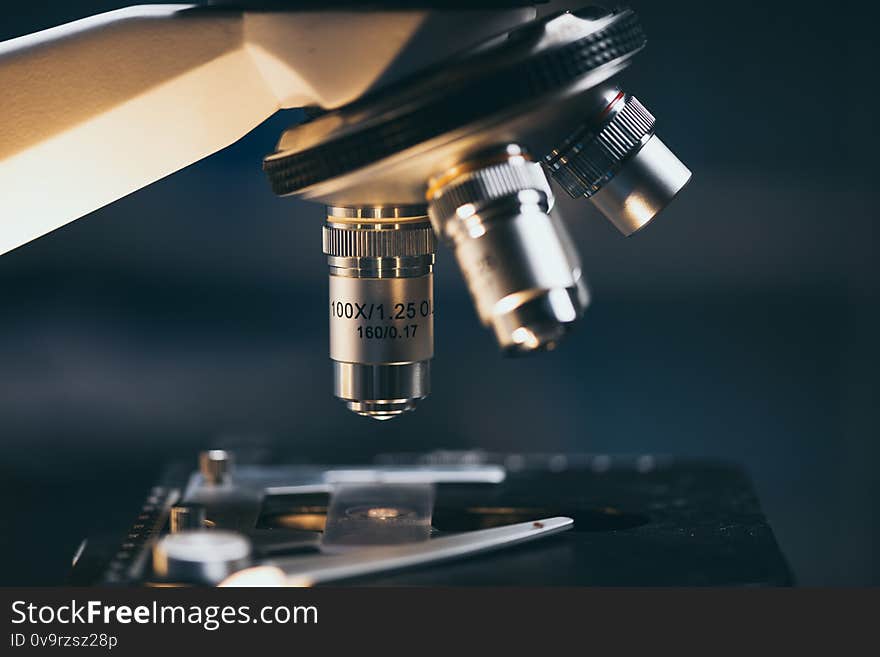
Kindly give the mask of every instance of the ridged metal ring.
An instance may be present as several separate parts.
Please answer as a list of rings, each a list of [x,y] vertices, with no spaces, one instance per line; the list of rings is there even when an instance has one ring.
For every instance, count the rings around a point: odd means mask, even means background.
[[[568,140],[565,146],[556,149],[545,158],[545,165],[552,177],[574,198],[591,196],[600,190],[604,183],[615,174],[626,160],[637,152],[654,133],[655,118],[634,96],[622,94],[605,121],[597,127],[588,127],[584,131]]]
[[[281,149],[264,158],[263,167],[276,194],[286,195],[356,170],[438,136],[507,110],[523,100],[557,92],[599,69],[623,61],[643,48],[647,41],[636,16],[630,9],[608,14],[602,27],[562,45],[530,52],[531,42],[553,17],[540,20],[513,31],[502,46],[488,49],[429,74],[421,74],[409,84],[399,84],[384,95],[370,95],[345,107],[324,114],[297,129],[338,120],[340,125],[351,125],[351,129],[338,131],[295,149]],[[422,84],[433,91],[414,99],[410,94]],[[508,62],[485,71],[482,61]],[[583,13],[585,22],[595,18],[583,12],[574,12],[574,16]],[[352,121],[353,117],[371,116],[370,120]]]
[[[385,258],[430,255],[436,251],[436,239],[432,228],[425,217],[424,223],[412,224],[403,224],[395,228],[355,228],[343,225],[337,225],[330,223],[323,228],[323,251],[327,256],[345,258]]]
[[[520,161],[516,163],[510,161],[490,166],[464,174],[443,187],[439,188],[429,204],[429,214],[435,227],[441,226],[462,207],[471,203],[477,210],[484,205],[500,199],[515,195],[524,190],[535,190],[542,193],[546,196],[548,208],[552,206],[553,196],[545,174],[540,164]]]

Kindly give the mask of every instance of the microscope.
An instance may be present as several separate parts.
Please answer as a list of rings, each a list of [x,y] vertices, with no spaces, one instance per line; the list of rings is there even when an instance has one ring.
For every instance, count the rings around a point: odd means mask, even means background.
[[[504,353],[518,355],[554,349],[584,313],[590,298],[577,249],[553,206],[556,193],[585,199],[626,236],[646,226],[687,185],[692,173],[659,138],[653,113],[615,79],[647,45],[636,13],[589,6],[549,12],[517,0],[442,3],[382,1],[363,7],[354,2],[219,0],[203,5],[153,5],[117,10],[0,44],[0,124],[0,253],[6,252],[222,149],[283,108],[305,108],[307,119],[285,131],[262,163],[273,193],[318,202],[327,208],[322,234],[329,272],[329,339],[335,396],[357,415],[384,421],[412,411],[430,394],[434,336],[433,270],[438,239],[448,244],[466,281],[477,315]],[[72,581],[79,583],[313,584],[361,576],[382,583],[670,583],[787,583],[789,573],[747,483],[736,470],[699,471],[724,502],[699,520],[698,532],[744,516],[735,555],[717,532],[673,557],[659,580],[648,578],[641,557],[705,511],[690,493],[697,485],[690,467],[642,456],[620,461],[601,455],[498,455],[479,452],[381,456],[370,466],[308,467],[277,462],[235,463],[234,454],[217,448],[201,454],[198,470],[172,467],[150,494],[123,540],[86,541],[76,555]],[[465,562],[398,581],[384,573],[466,556],[572,529],[566,542],[541,541],[543,552],[513,551],[487,569]],[[687,552],[698,563],[715,550],[722,567],[685,566]],[[614,556],[616,567],[598,572],[588,564]],[[636,547],[619,560],[621,539]]]
[[[327,8],[327,4],[245,2],[242,10],[218,2],[205,7],[162,5],[127,8],[13,40],[0,46],[0,82],[7,98],[0,112],[4,130],[0,164],[0,252],[5,252],[123,196],[230,144],[281,108],[307,107],[309,120],[286,131],[262,164],[275,194],[318,201],[327,207],[322,243],[329,267],[330,356],[334,374],[334,393],[352,412],[382,421],[412,410],[430,393],[434,335],[433,267],[437,239],[448,243],[467,282],[477,314],[505,353],[525,353],[554,348],[583,313],[589,298],[577,250],[552,206],[558,190],[591,203],[626,236],[650,222],[688,182],[691,174],[656,135],[654,115],[613,80],[645,46],[646,39],[635,13],[590,7],[536,18],[535,9],[519,2],[476,2],[449,9],[410,8],[391,2],[388,9]]]

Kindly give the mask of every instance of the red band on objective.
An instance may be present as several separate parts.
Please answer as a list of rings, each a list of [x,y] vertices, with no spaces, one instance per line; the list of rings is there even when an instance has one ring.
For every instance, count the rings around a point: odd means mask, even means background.
[[[624,91],[620,91],[617,95],[602,112],[599,118],[600,120],[605,118],[606,115],[611,111],[615,104],[621,100],[625,95]]]

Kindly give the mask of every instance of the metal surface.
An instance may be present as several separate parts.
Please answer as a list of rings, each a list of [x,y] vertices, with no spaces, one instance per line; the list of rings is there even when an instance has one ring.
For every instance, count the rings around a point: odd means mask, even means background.
[[[157,576],[167,581],[203,584],[216,584],[235,572],[249,565],[252,552],[250,541],[242,535],[236,532],[221,530],[191,530],[167,535],[157,542],[153,549],[153,568]]]
[[[596,109],[595,116],[580,126],[564,145],[555,149],[543,159],[548,171],[571,197],[591,196],[618,171],[624,160],[637,151],[653,133],[655,120],[639,101],[616,88],[608,86],[601,96],[603,102]]]
[[[493,162],[484,166],[464,162],[436,178],[429,184],[430,216],[437,232],[450,242],[482,322],[493,330],[499,346],[508,352],[521,353],[553,348],[582,314],[589,300],[579,261],[563,225],[550,215],[553,196],[540,164],[529,161],[520,147],[510,145],[500,151],[487,153],[484,157]]]
[[[573,126],[581,122],[585,105],[592,105],[591,89],[623,69],[646,41],[633,12],[623,11],[598,18],[568,13],[533,22],[492,43],[387,90],[284,132],[275,151],[264,160],[264,167],[277,194],[294,194],[329,204],[416,203],[423,201],[426,181],[439,170],[445,170],[483,150],[505,143],[524,143],[533,153],[545,154],[567,136]]]
[[[236,468],[234,480],[225,486],[218,486],[206,480],[200,472],[194,473],[181,483],[180,503],[203,505],[206,511],[206,519],[214,526],[248,533],[257,526],[266,500],[286,495],[330,494],[337,486],[359,484],[422,485],[444,483],[473,484],[494,484],[503,481],[506,475],[504,469],[496,465],[450,465],[446,466],[416,465],[382,467],[345,465],[334,467],[276,464],[272,466],[241,465]]]
[[[330,356],[333,362],[335,395],[344,401],[349,410],[372,419],[387,420],[412,409],[430,393],[430,362],[433,357],[433,270],[435,239],[424,206],[373,206],[362,208],[328,207],[323,241],[330,268],[329,297],[330,333]]]
[[[572,529],[572,518],[558,517],[535,520],[503,527],[467,532],[457,535],[413,544],[364,549],[348,554],[317,557],[303,557],[280,560],[254,569],[243,570],[224,581],[220,586],[245,586],[264,585],[287,586],[311,586],[322,583],[437,563],[510,547]]]
[[[342,486],[436,484],[431,520],[432,543],[451,534],[511,525],[533,519],[560,516],[574,518],[575,527],[563,536],[522,549],[499,552],[489,557],[424,567],[401,573],[374,574],[360,582],[372,585],[690,585],[774,586],[791,584],[793,579],[747,476],[737,467],[724,463],[686,462],[652,455],[620,456],[577,454],[495,454],[480,452],[388,455],[379,459],[382,465],[332,466],[279,465],[287,458],[282,451],[267,455],[267,464],[241,463],[226,498],[212,497],[216,528],[238,531],[253,544],[255,558],[280,559],[318,550],[334,490]],[[120,543],[121,528],[108,527],[108,536],[91,535],[71,574],[71,584],[139,584],[156,581],[150,564],[151,544],[165,535],[165,515],[141,517],[185,489],[184,498],[197,498],[223,489],[205,484],[198,473],[184,467],[173,467],[153,490],[128,534]],[[255,501],[250,517],[224,510],[224,504],[234,507],[247,497]],[[376,501],[385,509],[392,506],[387,497]]]
[[[600,96],[607,103],[597,115],[583,124],[559,147],[555,148],[544,159],[545,166],[553,177],[572,198],[586,197],[625,235],[630,235],[643,227],[672,200],[690,179],[691,173],[655,134],[655,118],[638,100],[614,87],[608,86]]]
[[[430,394],[430,360],[410,363],[392,364],[370,364],[333,362],[334,382],[334,394],[345,402],[347,408],[357,414],[377,420],[386,420],[397,416],[404,412],[415,410],[418,402]]]
[[[623,233],[629,236],[647,224],[681,191],[691,178],[691,172],[665,145],[657,135],[650,138],[638,152],[627,160],[616,174],[597,192],[588,199]]]
[[[221,485],[228,482],[231,475],[234,460],[232,455],[225,450],[213,449],[199,453],[199,470],[205,482],[212,485]]]
[[[174,506],[170,509],[169,522],[169,533],[178,533],[183,531],[201,529],[205,528],[206,514],[206,510],[204,506],[199,504],[183,504]]]

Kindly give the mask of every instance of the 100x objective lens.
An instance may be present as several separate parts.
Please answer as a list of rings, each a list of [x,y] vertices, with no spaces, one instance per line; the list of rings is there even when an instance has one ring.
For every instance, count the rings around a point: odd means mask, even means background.
[[[430,362],[433,357],[433,271],[435,238],[424,206],[380,207],[362,208],[328,207],[322,242],[330,269],[329,302],[330,330],[330,354],[334,370],[334,392],[353,412],[379,420],[389,419],[412,409],[430,392]]]

